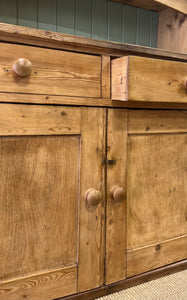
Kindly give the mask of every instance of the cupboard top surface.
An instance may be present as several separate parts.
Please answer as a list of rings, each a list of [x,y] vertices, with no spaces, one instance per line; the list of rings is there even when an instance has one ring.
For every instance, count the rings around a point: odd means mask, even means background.
[[[89,53],[96,54],[105,54],[113,56],[120,56],[129,54],[136,55],[174,60],[187,61],[187,54],[157,49],[141,46],[122,43],[112,42],[92,39],[65,34],[30,28],[2,23],[0,23],[0,41],[10,42],[23,44],[39,46],[50,48],[69,50],[79,52]]]

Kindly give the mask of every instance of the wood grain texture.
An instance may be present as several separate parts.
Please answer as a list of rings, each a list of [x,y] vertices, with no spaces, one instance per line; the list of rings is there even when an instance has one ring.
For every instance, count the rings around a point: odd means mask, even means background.
[[[5,104],[0,104],[0,135],[12,136],[15,135],[45,135],[80,134],[80,117],[81,115],[80,108],[65,107],[47,106],[27,105]]]
[[[122,57],[119,59],[113,59],[111,62],[111,96],[112,100],[120,100],[127,101],[128,99],[128,82],[129,78],[128,78],[129,58],[127,57]]]
[[[53,50],[18,45],[14,45],[1,43],[0,48],[1,53],[0,58],[0,62],[1,66],[0,71],[0,81],[1,79],[0,91],[7,92],[33,93],[38,94],[66,95],[73,96],[81,96],[100,97],[101,77],[101,61],[100,57]],[[13,73],[12,66],[17,58],[27,58],[32,63],[33,69],[31,76],[21,78]]]
[[[103,277],[104,273],[104,261],[102,252],[104,246],[103,242],[104,237],[102,236],[104,219],[102,215],[104,213],[103,209],[104,201],[104,166],[102,163],[105,151],[104,126],[104,122],[105,114],[103,109],[97,108],[82,108],[81,151],[81,157],[80,198],[80,207],[79,214],[80,218],[79,237],[79,257],[78,280],[78,290],[79,292],[95,288],[102,285],[104,281]],[[89,207],[85,201],[85,193],[90,188],[94,188],[101,191],[103,195],[102,201],[103,202],[94,207]]]
[[[31,276],[19,279],[13,281],[9,281],[0,285],[0,300],[22,300],[26,299],[33,300],[42,300],[40,299],[50,300],[74,293],[77,291],[77,266],[71,266],[65,268],[59,269],[42,274],[38,274]]]
[[[176,52],[187,53],[187,34],[186,36],[187,28],[187,11],[186,14],[176,12],[171,9],[167,9],[165,10],[159,14],[158,33],[158,47],[162,49],[174,51]]]
[[[187,1],[185,0],[176,0],[178,1],[172,0],[133,0],[109,0],[112,1],[122,3],[138,7],[145,9],[157,11],[159,12],[169,7],[175,10],[185,13],[187,13]]]
[[[150,270],[155,269],[162,266],[171,264],[171,263],[182,260],[187,258],[187,236],[182,236],[177,238],[159,243],[136,249],[127,252],[127,277],[131,277],[138,274],[146,272]]]
[[[79,185],[79,137],[75,136],[52,136],[46,137],[33,136],[31,137],[0,137],[0,167],[2,176],[0,183],[1,223],[0,229],[1,243],[0,255],[4,258],[0,262],[0,280],[3,281],[39,272],[56,269],[66,265],[75,264],[77,260],[77,196]],[[67,175],[66,174],[71,174],[71,181]]]
[[[17,43],[30,45],[60,49],[72,51],[96,54],[105,54],[115,56],[122,56],[130,54],[133,55],[137,55],[161,58],[178,60],[183,61],[187,61],[187,55],[185,54],[168,51],[165,50],[153,49],[136,45],[123,44],[119,43],[106,41],[102,41],[81,37],[59,33],[42,30],[35,29],[19,26],[0,23],[0,41]]]
[[[131,102],[125,101],[120,101],[102,98],[76,97],[63,96],[43,95],[24,94],[16,93],[0,93],[0,102],[7,103],[7,102],[11,103],[44,104],[56,104],[65,105],[88,106],[86,107],[93,106],[102,107],[135,108],[159,109],[182,110],[187,109],[187,103],[173,103],[151,102],[145,102],[129,101]]]
[[[109,98],[110,100],[110,88],[111,80],[110,71],[111,73],[110,69],[111,65],[110,60],[110,56],[102,56],[102,98]]]
[[[185,110],[181,111],[177,110],[174,111],[170,110],[129,110],[129,122],[128,133],[131,134],[141,134],[164,133],[175,133],[179,132],[183,133],[187,132],[187,111]]]
[[[153,280],[187,269],[187,260],[183,260],[163,267],[158,268],[154,270],[146,272],[142,274],[138,275],[132,277],[109,285],[105,285],[99,288],[77,294],[78,295],[73,295],[61,298],[58,300],[93,300],[113,293],[122,290]]]
[[[127,131],[127,111],[118,109],[108,109],[108,122],[107,145],[107,153],[108,151],[107,159],[112,160],[116,160],[116,164],[107,166],[107,194],[106,227],[106,269],[105,271],[106,275],[105,284],[108,284],[122,280],[126,278],[126,208],[126,199],[122,202],[115,202],[111,197],[111,191],[113,187],[118,185],[126,190],[126,163]]]
[[[187,0],[177,0],[179,1],[171,0],[155,0],[158,2],[168,7],[183,13],[186,14],[187,14]]]
[[[132,249],[154,243],[167,240],[187,234],[187,187],[185,183],[187,179],[187,159],[186,155],[187,149],[187,134],[154,134],[152,135],[135,135],[129,136],[128,140],[127,193],[127,222],[128,226],[127,231],[127,249]]]
[[[170,102],[183,103],[187,102],[187,92],[185,87],[185,83],[187,71],[187,64],[162,60],[159,60],[132,56],[115,59],[112,62],[112,94],[113,100],[132,101],[145,101],[166,102]]]

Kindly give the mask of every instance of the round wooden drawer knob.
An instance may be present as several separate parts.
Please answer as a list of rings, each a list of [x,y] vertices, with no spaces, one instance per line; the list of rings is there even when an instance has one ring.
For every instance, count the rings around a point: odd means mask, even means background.
[[[88,189],[85,195],[85,200],[89,206],[97,206],[102,200],[102,195],[100,191],[92,188]]]
[[[112,199],[116,202],[121,202],[125,200],[126,196],[125,189],[122,187],[118,186],[114,186],[111,191],[111,195]]]
[[[16,60],[12,68],[15,73],[19,76],[21,77],[25,77],[30,75],[32,71],[32,64],[28,59],[22,58],[18,58],[20,59]]]

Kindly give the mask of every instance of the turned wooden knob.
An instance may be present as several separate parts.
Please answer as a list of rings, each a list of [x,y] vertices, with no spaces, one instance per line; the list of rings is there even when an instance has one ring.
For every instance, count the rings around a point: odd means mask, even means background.
[[[86,203],[90,206],[96,206],[100,203],[102,199],[102,195],[100,191],[93,188],[89,188],[91,189],[88,189],[85,195],[85,199]]]
[[[18,58],[20,59],[16,60],[12,68],[15,73],[19,76],[21,77],[25,77],[30,75],[32,71],[32,64],[28,59],[22,58]]]
[[[184,85],[187,93],[187,78],[184,82]]]
[[[122,187],[118,186],[114,186],[111,191],[111,195],[112,199],[116,202],[121,202],[125,200],[126,196],[125,189]]]

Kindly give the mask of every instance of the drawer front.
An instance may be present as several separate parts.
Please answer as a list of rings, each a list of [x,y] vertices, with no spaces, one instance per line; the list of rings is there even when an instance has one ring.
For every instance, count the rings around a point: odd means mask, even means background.
[[[185,63],[139,57],[131,56],[118,58],[112,61],[112,100],[132,101],[161,102],[187,103],[187,89],[186,85],[187,75],[187,64]]]
[[[59,95],[69,96],[100,97],[101,83],[101,58],[96,56],[49,49],[2,43],[0,45],[0,65],[1,63],[0,72],[0,92],[21,93],[36,94]],[[32,65],[32,70],[30,75],[23,77],[17,75],[13,70],[14,63],[20,58],[24,58],[30,61]]]

